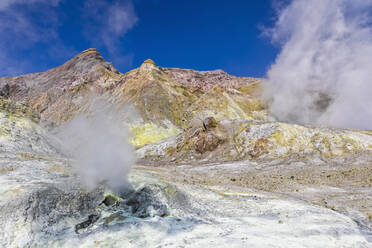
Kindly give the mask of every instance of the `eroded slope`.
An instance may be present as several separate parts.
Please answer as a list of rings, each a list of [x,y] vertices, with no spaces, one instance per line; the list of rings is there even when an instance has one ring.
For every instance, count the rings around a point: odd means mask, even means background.
[[[170,69],[160,67],[150,60],[145,61],[139,68],[124,74],[119,73],[112,65],[104,60],[97,50],[90,49],[83,52],[61,66],[45,72],[16,77],[0,78],[0,95],[4,98],[27,103],[32,109],[39,113],[42,119],[58,124],[72,119],[77,113],[86,111],[90,100],[98,96],[102,96],[120,106],[133,105],[135,109],[132,120],[128,121],[134,135],[133,143],[137,146],[155,142],[179,133],[193,122],[199,122],[208,116],[214,116],[217,120],[230,119],[266,119],[267,115],[262,101],[258,98],[259,92],[259,79],[249,78],[240,78],[229,75],[222,71],[214,71],[200,72],[192,70]]]

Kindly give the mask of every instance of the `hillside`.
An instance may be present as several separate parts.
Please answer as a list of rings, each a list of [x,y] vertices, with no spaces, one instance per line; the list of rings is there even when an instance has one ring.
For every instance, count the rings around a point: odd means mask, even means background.
[[[219,120],[228,119],[243,119],[247,120],[260,119],[265,119],[267,115],[262,102],[256,97],[259,93],[259,79],[251,78],[242,78],[231,76],[220,70],[200,72],[192,70],[161,68],[150,60],[145,61],[140,67],[124,74],[119,73],[112,65],[104,60],[96,49],[88,49],[61,66],[45,72],[9,78],[0,78],[0,96],[15,101],[23,101],[40,114],[42,119],[58,124],[72,119],[77,113],[85,111],[92,96],[103,96],[120,106],[133,105],[136,110],[133,114],[137,117],[128,123],[135,137],[133,143],[138,146],[155,142],[179,133],[184,129],[191,126],[195,122],[199,122],[210,115]]]
[[[372,131],[355,130],[277,122],[268,111],[268,102],[263,101],[261,83],[263,79],[232,76],[221,70],[208,71],[174,68],[163,68],[148,58],[139,68],[123,73],[118,72],[111,63],[105,61],[96,49],[87,49],[59,67],[43,72],[0,79],[0,223],[5,227],[0,233],[0,246],[14,247],[79,246],[131,246],[144,247],[165,242],[163,237],[168,237],[170,244],[188,241],[193,248],[214,242],[255,245],[257,240],[263,244],[293,244],[295,248],[307,243],[317,247],[368,247],[372,239]],[[87,135],[80,145],[90,147],[91,143],[109,143],[114,138],[112,146],[94,150],[89,161],[111,175],[117,172],[107,164],[123,156],[110,156],[113,150],[127,128],[132,132],[129,141],[135,148],[136,162],[132,168],[125,190],[113,189],[105,179],[92,189],[86,188],[82,182],[95,175],[94,166],[86,168],[82,177],[77,158],[72,157],[61,148],[62,140],[75,140],[71,137],[61,137],[55,134],[77,117],[84,116],[93,122],[103,102],[107,103],[102,110],[114,112],[115,120],[121,120],[119,129],[112,128],[108,119]],[[115,134],[107,139],[99,139],[102,134],[96,130]],[[98,141],[88,136],[98,136]]]

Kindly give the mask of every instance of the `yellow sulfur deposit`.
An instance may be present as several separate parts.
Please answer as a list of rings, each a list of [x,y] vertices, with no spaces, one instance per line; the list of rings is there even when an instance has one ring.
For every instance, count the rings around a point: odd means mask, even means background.
[[[161,127],[151,123],[145,123],[147,124],[137,126],[135,125],[130,125],[130,130],[133,136],[130,140],[131,143],[135,146],[142,146],[146,144],[149,144],[154,143],[166,138],[176,135],[180,133],[180,130],[175,127],[176,126],[171,126],[168,128]]]

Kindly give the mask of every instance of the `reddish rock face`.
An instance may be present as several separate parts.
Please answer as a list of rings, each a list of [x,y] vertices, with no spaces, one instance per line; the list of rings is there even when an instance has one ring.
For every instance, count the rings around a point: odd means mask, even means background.
[[[0,77],[0,97],[15,101],[25,102],[36,111],[41,114],[42,119],[48,120],[59,123],[72,118],[81,105],[81,100],[89,93],[105,92],[109,91],[109,86],[107,82],[120,83],[122,76],[114,67],[111,63],[105,61],[96,49],[87,49],[62,65],[44,72],[30,74],[14,77]]]
[[[36,73],[13,77],[0,77],[0,89],[9,93],[7,97],[16,100],[27,100],[40,94],[48,91],[52,89],[64,92],[68,91],[72,88],[80,84],[97,81],[103,74],[102,69],[118,74],[118,72],[111,63],[105,61],[96,49],[89,49],[79,54],[64,64],[60,66],[41,73]],[[17,90],[11,89],[17,86]]]
[[[192,139],[194,146],[195,151],[199,153],[204,153],[208,151],[214,151],[222,142],[223,144],[223,138],[222,140],[221,135],[218,135],[218,130],[215,128],[218,126],[218,122],[212,117],[207,117],[203,122],[203,126],[204,130],[200,129],[199,130],[196,135]]]
[[[164,72],[170,75],[173,79],[182,84],[186,86],[191,86],[200,89],[204,91],[209,90],[216,87],[229,88],[238,88],[248,84],[261,81],[257,78],[247,77],[238,77],[230,75],[225,72],[221,70],[207,71],[198,71],[190,69],[168,68],[162,68]]]
[[[199,153],[204,153],[208,151],[214,151],[222,141],[218,136],[211,132],[202,132],[200,135],[195,138],[194,145],[195,150]]]

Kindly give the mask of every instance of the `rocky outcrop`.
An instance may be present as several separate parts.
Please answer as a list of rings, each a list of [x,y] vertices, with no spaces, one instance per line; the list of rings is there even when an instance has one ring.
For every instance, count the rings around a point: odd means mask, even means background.
[[[295,158],[315,157],[328,158],[341,158],[353,154],[361,154],[372,152],[372,133],[365,131],[348,130],[314,127],[307,127],[283,123],[271,122],[246,121],[242,120],[238,121],[230,121],[226,120],[220,122],[214,127],[205,128],[205,121],[204,126],[189,128],[179,135],[154,144],[150,144],[143,147],[137,151],[141,158],[159,161],[184,162],[187,161],[225,161],[244,160],[246,159],[256,161]]]
[[[13,89],[6,96],[6,98],[15,101],[22,101],[26,103],[33,109],[39,113],[42,119],[54,122],[59,123],[69,120],[81,109],[85,102],[85,98],[90,94],[100,94],[108,90],[121,80],[122,76],[118,72],[111,63],[105,61],[96,49],[88,49],[64,64],[60,66],[45,72],[25,75],[17,77],[12,77],[0,78],[0,89]]]

